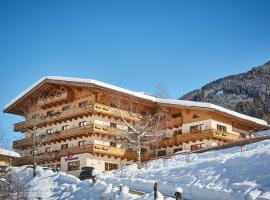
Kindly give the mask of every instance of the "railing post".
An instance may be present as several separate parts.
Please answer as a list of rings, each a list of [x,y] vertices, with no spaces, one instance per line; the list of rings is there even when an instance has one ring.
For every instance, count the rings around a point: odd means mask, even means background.
[[[175,194],[176,200],[183,200],[182,189],[183,188],[176,188]]]
[[[158,197],[157,193],[158,183],[156,181],[154,184],[153,190],[154,188],[154,200],[156,200]]]

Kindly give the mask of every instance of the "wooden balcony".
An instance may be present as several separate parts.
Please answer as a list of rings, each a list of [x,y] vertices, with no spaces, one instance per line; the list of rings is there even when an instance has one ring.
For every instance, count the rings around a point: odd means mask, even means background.
[[[71,91],[65,91],[67,92],[58,93],[53,96],[51,96],[38,100],[38,106],[43,107],[55,105],[55,104],[64,102],[64,103],[72,99],[73,97],[73,92]]]
[[[33,125],[40,126],[47,124],[57,123],[58,122],[74,118],[85,115],[89,115],[93,113],[94,113],[93,104],[91,104],[86,107],[80,108],[76,108],[66,111],[61,112],[57,112],[53,115],[47,116],[42,116],[38,119],[34,121],[27,121],[21,122],[14,124],[14,131],[24,131],[28,129],[26,128],[33,126]]]
[[[121,118],[121,113],[123,117],[124,119],[132,121],[140,120],[142,117],[142,115],[135,113],[130,112],[116,108],[101,104],[95,103],[94,108],[95,112],[98,113],[108,116],[114,117],[117,118]]]
[[[93,152],[96,153],[105,155],[114,156],[120,157],[124,157],[126,150],[124,149],[108,146],[101,145],[95,144],[94,144],[93,148]]]
[[[115,136],[119,134],[120,134],[121,130],[116,128],[108,127],[100,125],[95,124],[91,124],[83,127],[77,127],[52,133],[49,136],[48,134],[35,137],[35,141],[36,143],[49,144],[68,140],[75,139],[79,137],[86,136],[93,134],[98,134],[110,136]],[[17,140],[13,142],[13,148],[15,149],[19,149],[21,150],[32,145],[32,138],[24,138],[26,139]]]
[[[72,154],[74,156],[78,154],[87,153],[95,154],[100,155],[112,156],[119,157],[123,158],[126,150],[124,149],[113,147],[95,144],[95,145],[90,144],[88,145],[81,146],[66,148],[68,149],[55,150],[51,152],[47,153],[39,153],[37,156],[38,164],[53,162],[57,161],[60,162],[61,157],[67,156]],[[32,158],[32,156],[27,156],[20,158],[15,164],[19,166],[24,165],[31,164]]]
[[[14,124],[14,131],[17,132],[23,132],[27,130],[27,128],[28,128],[34,125],[38,126],[42,126],[47,124],[51,124],[78,117],[88,115],[95,113],[98,113],[103,115],[106,116],[118,118],[121,118],[120,112],[122,113],[123,117],[127,120],[138,120],[142,118],[143,117],[139,114],[133,113],[108,106],[101,104],[96,103],[94,104],[90,104],[86,106],[81,108],[79,107],[71,109],[67,111],[60,112],[56,112],[53,114],[49,116],[45,115],[42,116],[38,119],[34,121],[25,121],[17,123]]]
[[[170,138],[162,139],[159,141],[158,141],[151,145],[152,148],[165,148],[175,146],[173,145],[177,146],[185,142],[194,142],[198,140],[209,139],[216,139],[223,140],[228,142],[233,141],[237,141],[240,139],[238,135],[231,133],[227,132],[223,132],[213,129],[208,129],[210,130],[206,130],[199,132],[193,133],[189,133],[176,135]]]
[[[132,161],[136,162],[137,158],[137,155],[135,151],[130,150],[126,151],[125,158],[126,159],[128,160],[126,161]],[[151,156],[149,152],[142,152],[141,155],[141,161],[144,162],[150,160]]]

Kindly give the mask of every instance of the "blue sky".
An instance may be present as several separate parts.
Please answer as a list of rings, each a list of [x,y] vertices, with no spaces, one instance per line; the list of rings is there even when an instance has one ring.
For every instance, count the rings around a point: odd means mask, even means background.
[[[184,0],[125,0],[121,1],[101,0],[30,0],[0,0],[0,85],[2,92],[0,99],[1,111],[6,103],[29,86],[44,76],[50,75],[71,76],[95,79],[127,88],[133,90],[154,93],[158,84],[167,89],[171,98],[177,98],[188,91],[198,88],[211,81],[224,76],[246,71],[253,67],[264,63],[270,59],[270,28],[269,24],[270,18],[269,9],[270,1],[264,0],[257,1],[245,0]],[[22,119],[1,112],[0,117],[1,127],[13,137],[18,137],[18,134],[13,134],[12,129],[13,123]]]

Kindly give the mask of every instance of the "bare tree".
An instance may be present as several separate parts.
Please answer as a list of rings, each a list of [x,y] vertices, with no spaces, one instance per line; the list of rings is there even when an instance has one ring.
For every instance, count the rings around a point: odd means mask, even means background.
[[[165,115],[163,113],[161,108],[159,107],[154,108],[152,111],[147,112],[143,114],[138,118],[133,120],[127,120],[122,111],[121,107],[123,107],[121,104],[119,98],[116,102],[117,111],[120,116],[121,120],[123,126],[127,127],[126,129],[121,131],[120,134],[119,138],[123,138],[127,140],[131,146],[135,146],[136,152],[136,159],[138,168],[141,169],[141,155],[142,145],[147,144],[149,144],[155,142],[157,137],[161,135],[160,130],[162,125],[159,123],[165,119]],[[130,103],[128,107],[129,107],[129,112],[131,117],[134,113],[132,103]]]
[[[155,96],[159,98],[169,98],[170,95],[169,94],[168,90],[160,83],[156,85],[156,87]]]
[[[24,111],[24,115],[26,118],[26,134],[28,134],[31,139],[30,149],[31,155],[31,164],[33,168],[33,177],[35,177],[37,168],[38,162],[42,157],[43,156],[38,154],[38,153],[40,146],[45,143],[44,142],[51,134],[48,133],[44,134],[40,133],[38,124],[41,119],[42,121],[42,116],[36,115],[37,111],[39,111],[39,107],[37,103],[37,99],[32,99],[28,101],[26,105],[26,109]],[[28,116],[28,120],[26,116],[30,113],[32,113],[34,114],[30,117]]]

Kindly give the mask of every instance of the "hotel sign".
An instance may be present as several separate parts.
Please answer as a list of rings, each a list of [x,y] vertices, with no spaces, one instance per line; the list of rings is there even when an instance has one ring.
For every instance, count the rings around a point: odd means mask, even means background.
[[[79,159],[78,158],[78,156],[75,157],[74,154],[73,154],[69,152],[68,152],[67,156],[65,158],[66,163],[68,161]]]

